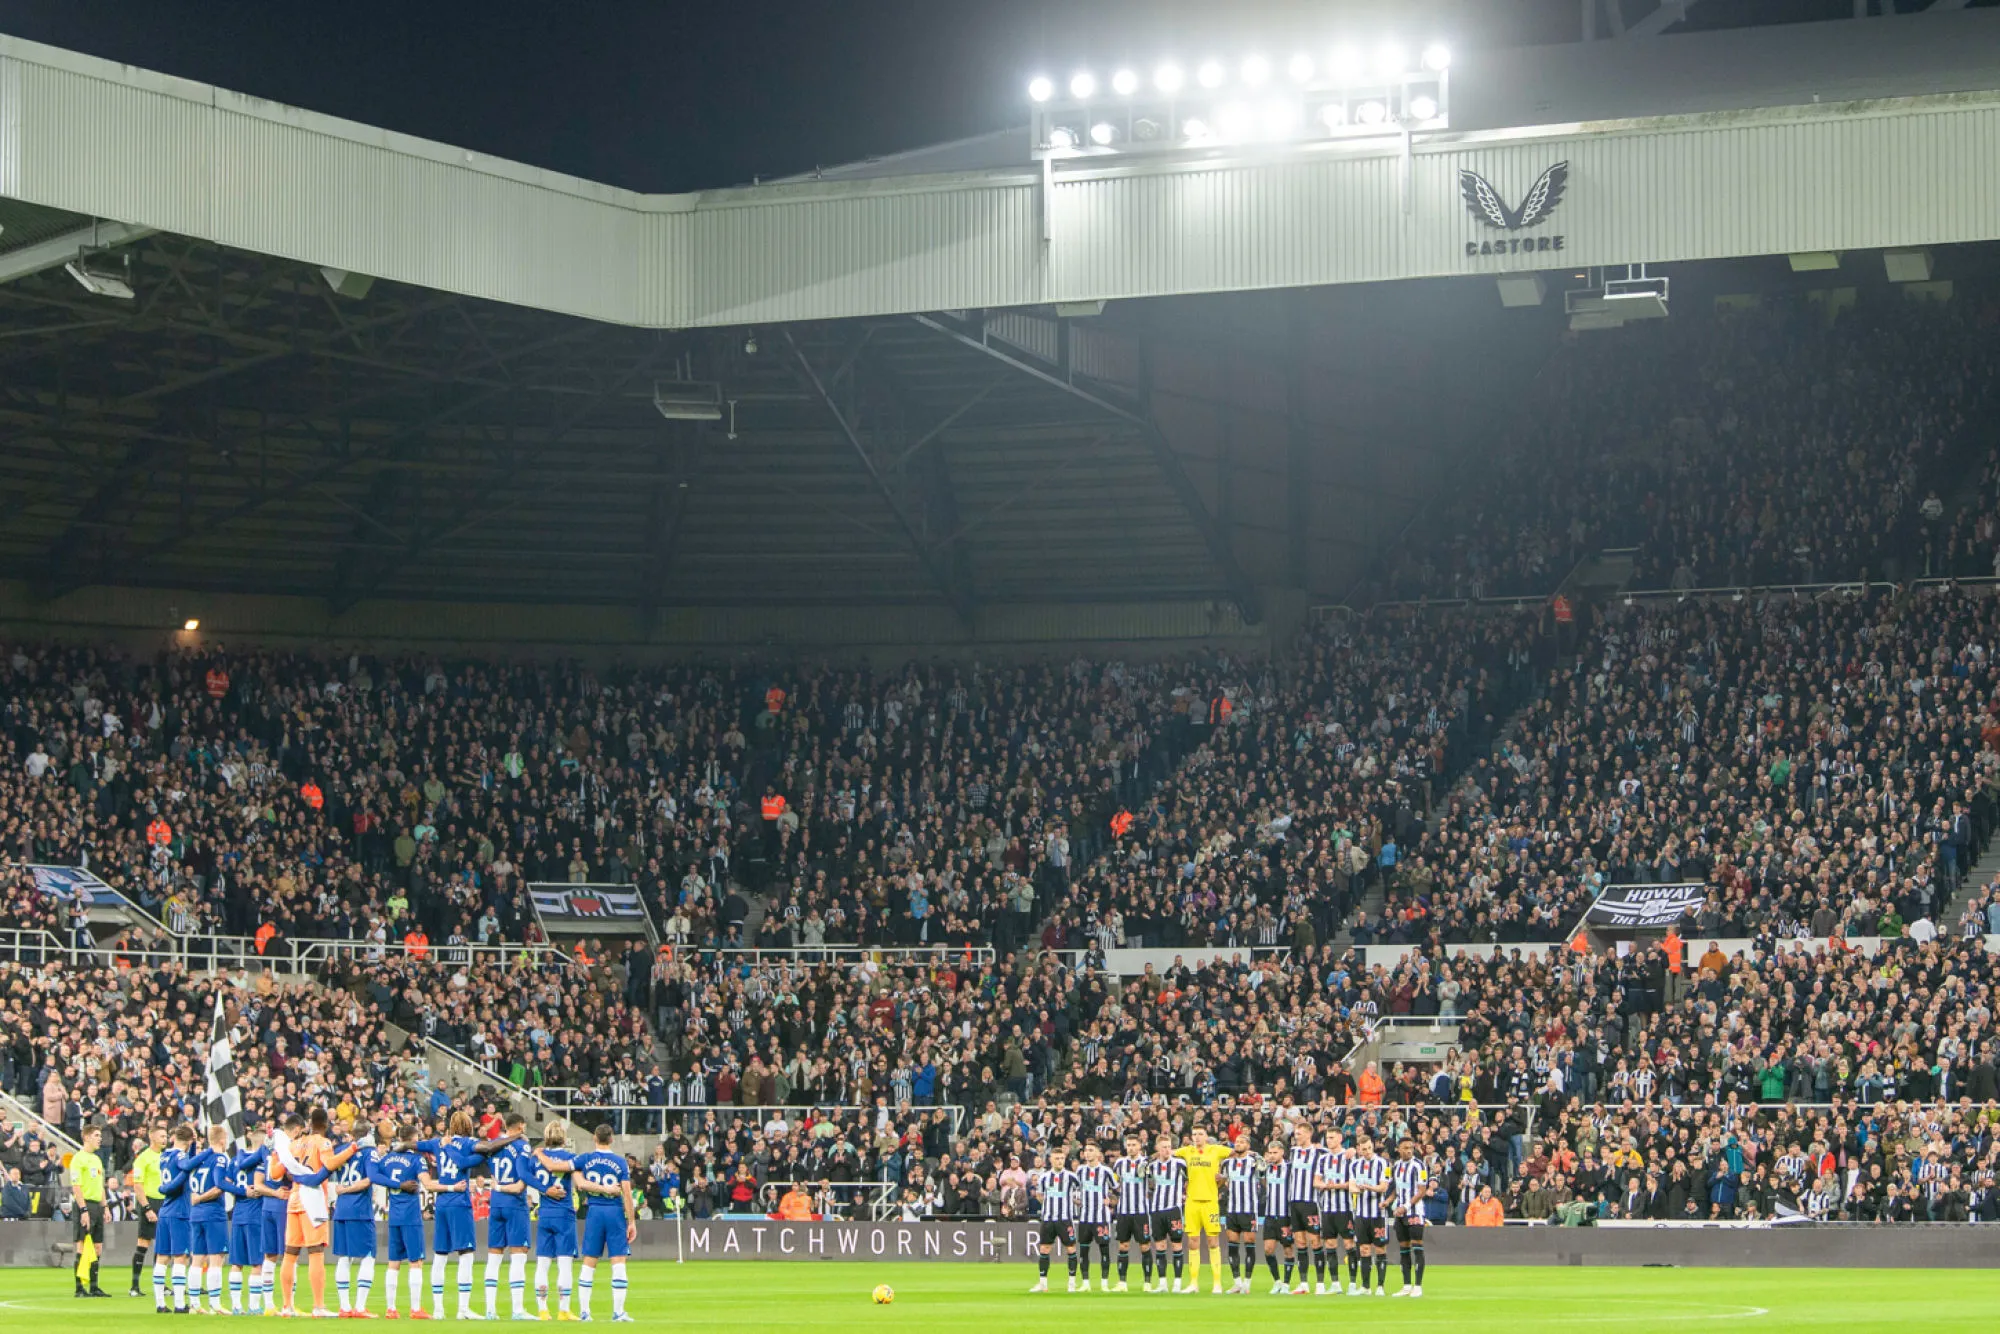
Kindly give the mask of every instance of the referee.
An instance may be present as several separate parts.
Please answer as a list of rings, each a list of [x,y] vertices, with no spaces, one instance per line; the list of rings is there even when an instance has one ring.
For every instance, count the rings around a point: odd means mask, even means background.
[[[78,1246],[75,1297],[109,1297],[99,1286],[99,1263],[105,1236],[105,1169],[97,1151],[101,1145],[102,1131],[97,1125],[83,1131],[82,1148],[72,1155],[69,1170],[76,1224],[75,1236]]]
[[[145,1265],[150,1244],[154,1241],[160,1210],[165,1202],[162,1192],[162,1156],[169,1138],[165,1125],[161,1123],[148,1127],[148,1145],[135,1156],[128,1176],[138,1214],[137,1240],[133,1255],[130,1297],[141,1297],[140,1277]]]

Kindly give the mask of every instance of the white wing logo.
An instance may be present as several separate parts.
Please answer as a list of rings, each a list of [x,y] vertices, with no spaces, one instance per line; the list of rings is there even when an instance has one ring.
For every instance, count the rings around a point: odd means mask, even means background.
[[[1511,209],[1488,181],[1476,171],[1462,169],[1459,174],[1462,195],[1470,213],[1478,220],[1495,229],[1513,231],[1534,227],[1547,220],[1561,202],[1567,185],[1568,162],[1560,161],[1543,171],[1531,187],[1518,209]]]

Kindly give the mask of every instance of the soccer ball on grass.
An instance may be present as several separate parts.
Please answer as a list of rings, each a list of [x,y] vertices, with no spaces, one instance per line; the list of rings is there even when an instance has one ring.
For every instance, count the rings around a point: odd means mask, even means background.
[[[884,1305],[892,1303],[894,1299],[893,1289],[888,1284],[880,1284],[875,1287],[872,1294],[872,1299],[875,1304]]]

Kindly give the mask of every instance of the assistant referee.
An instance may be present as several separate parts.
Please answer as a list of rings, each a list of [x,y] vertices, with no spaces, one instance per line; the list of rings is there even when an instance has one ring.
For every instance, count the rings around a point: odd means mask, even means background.
[[[68,1174],[73,1196],[78,1250],[75,1293],[76,1297],[109,1297],[99,1286],[99,1265],[105,1234],[105,1170],[98,1152],[102,1139],[102,1129],[96,1125],[83,1131],[82,1148],[72,1155]]]
[[[149,1247],[155,1238],[159,1213],[165,1202],[162,1192],[162,1157],[169,1137],[164,1123],[148,1127],[148,1145],[134,1157],[129,1179],[139,1213],[137,1239],[131,1264],[132,1273],[129,1297],[140,1297],[140,1279],[147,1257]],[[165,1270],[160,1270],[158,1283],[165,1284]]]

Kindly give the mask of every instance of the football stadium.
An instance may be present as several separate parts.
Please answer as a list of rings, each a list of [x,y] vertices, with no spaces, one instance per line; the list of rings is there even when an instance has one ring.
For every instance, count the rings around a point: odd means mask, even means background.
[[[377,124],[54,43],[0,35],[0,1330],[142,1330],[169,1316],[636,1322],[687,1328],[1985,1330],[2000,1302],[2000,5],[1939,0],[1443,0],[1244,8],[1223,23],[1049,24],[1035,47],[983,54],[1000,110],[969,138],[904,131],[873,158],[651,193],[412,133],[390,100]]]

